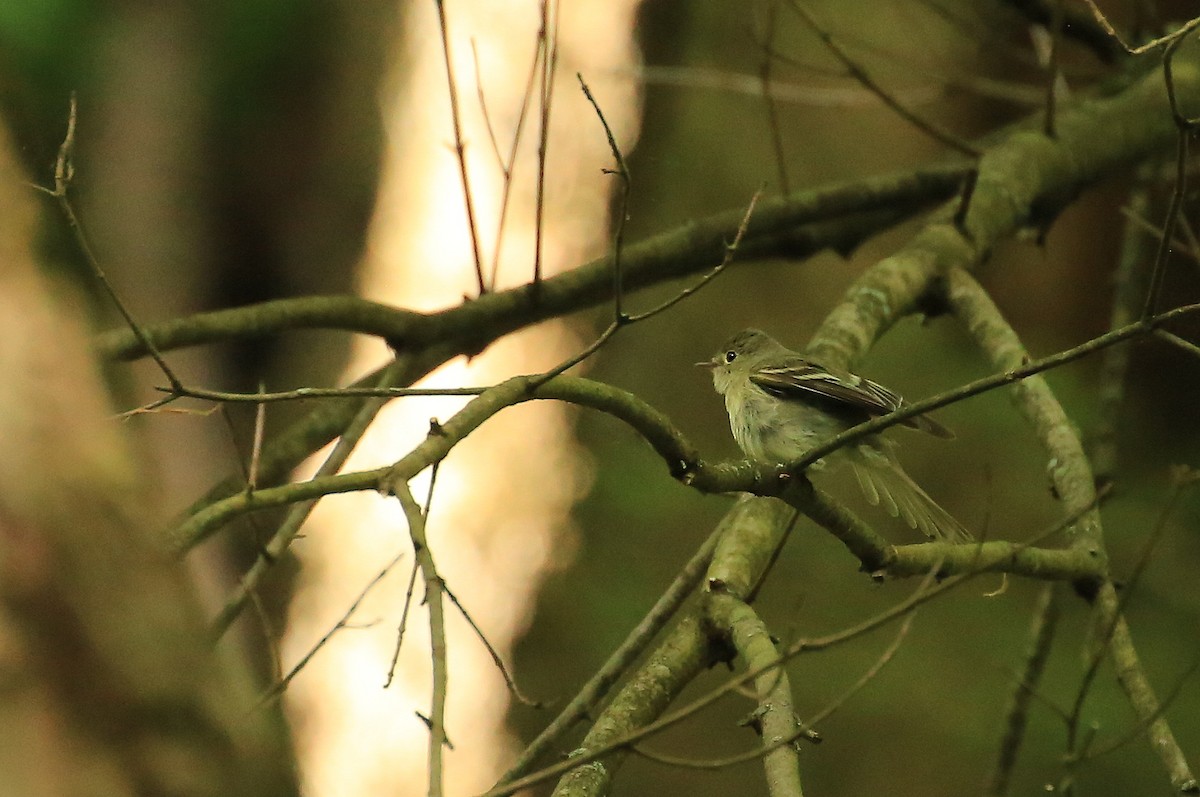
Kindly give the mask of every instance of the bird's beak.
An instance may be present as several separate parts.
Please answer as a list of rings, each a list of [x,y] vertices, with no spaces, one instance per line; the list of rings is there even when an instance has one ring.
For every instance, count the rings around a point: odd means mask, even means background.
[[[694,366],[700,368],[712,369],[718,367],[718,362],[714,360],[705,361],[694,363]]]

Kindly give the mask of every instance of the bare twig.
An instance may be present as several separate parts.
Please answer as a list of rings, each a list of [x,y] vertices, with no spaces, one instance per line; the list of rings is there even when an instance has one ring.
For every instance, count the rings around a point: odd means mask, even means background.
[[[448,88],[448,94],[455,141],[454,147],[459,167],[470,237],[478,291],[480,295],[485,294],[488,289],[484,279],[482,255],[465,153],[465,144],[463,139],[457,86],[454,75],[449,34],[445,8],[445,0],[435,0],[438,17]]]
[[[73,157],[77,122],[77,97],[73,91],[70,96],[67,129],[56,159],[54,174],[54,189],[34,186],[55,198],[74,235],[78,246],[90,270],[143,348],[155,362],[173,388],[177,390],[182,387],[181,382],[169,366],[144,329],[134,318],[103,270],[70,200],[69,189],[74,177]],[[173,398],[167,398],[155,403],[157,407],[167,403]]]
[[[1096,746],[1086,745],[1086,754],[1080,757],[1077,763],[1083,763],[1108,754],[1128,745],[1144,736],[1174,702],[1191,677],[1200,669],[1200,658],[1194,660],[1179,676],[1174,684],[1166,691],[1158,709],[1144,717],[1139,717],[1138,722],[1125,734],[1105,744]],[[1200,793],[1200,788],[1195,781],[1185,781],[1178,790],[1182,793]]]
[[[1025,734],[1030,703],[1034,697],[1048,658],[1057,627],[1060,610],[1060,587],[1052,583],[1043,586],[1034,609],[1029,635],[1029,642],[1023,666],[1005,712],[1005,729],[1000,744],[997,757],[984,792],[989,797],[1002,797],[1007,794],[1012,771]]]
[[[1107,621],[1099,623],[1092,649],[1073,704],[1067,718],[1067,761],[1069,766],[1084,756],[1087,747],[1081,747],[1079,741],[1083,708],[1107,651],[1112,649],[1118,625],[1123,623],[1124,610],[1135,591],[1143,573],[1168,526],[1168,521],[1188,485],[1185,480],[1177,479],[1153,527],[1143,546],[1111,612],[1102,612],[1109,615]],[[1140,719],[1148,725],[1156,719],[1161,709],[1156,705],[1152,711],[1141,713]]]
[[[535,247],[532,286],[535,293],[540,290],[543,274],[542,258],[545,209],[545,180],[548,152],[550,119],[554,84],[557,72],[557,51],[558,7],[553,0],[541,0],[540,5],[541,22],[538,37],[542,54],[539,76],[539,140],[537,156],[537,170],[535,212]]]
[[[980,379],[959,387],[911,404],[905,404],[903,408],[854,427],[816,446],[801,459],[791,465],[794,470],[802,469],[837,449],[914,417],[1003,386],[1012,384],[1076,360],[1095,352],[1149,333],[1170,320],[1200,311],[1200,303],[1180,307],[1136,322],[1096,337],[1078,346],[1027,363],[1011,370]]]
[[[1200,346],[1166,330],[1155,330],[1156,336],[1185,352],[1193,356],[1200,357]]]
[[[1135,319],[1138,300],[1144,296],[1140,278],[1144,276],[1148,238],[1136,228],[1142,224],[1149,205],[1148,170],[1142,169],[1134,188],[1125,215],[1126,221],[1119,258],[1113,277],[1113,292],[1109,325],[1111,329],[1120,328]],[[1118,423],[1124,402],[1126,378],[1132,353],[1128,347],[1113,347],[1105,352],[1102,359],[1098,388],[1099,399],[1096,424],[1088,442],[1088,450],[1096,481],[1101,484],[1111,481],[1115,476],[1118,458]],[[1156,330],[1157,335],[1165,330]]]
[[[623,309],[623,294],[621,257],[623,250],[624,234],[628,213],[628,202],[631,185],[630,175],[623,156],[614,134],[601,108],[581,74],[575,73],[584,94],[596,113],[604,129],[608,143],[616,164],[616,170],[604,170],[615,175],[621,184],[613,235],[612,262],[614,322],[621,325],[626,319]]]
[[[1146,318],[1155,312],[1167,265],[1187,188],[1187,168],[1189,156],[1189,142],[1196,125],[1179,108],[1176,94],[1173,69],[1173,59],[1177,48],[1184,40],[1184,36],[1179,36],[1168,43],[1163,55],[1163,75],[1173,119],[1177,129],[1176,170],[1174,185],[1162,235],[1154,261],[1142,315]]]
[[[1186,36],[1200,24],[1200,17],[1191,20],[1170,33],[1157,38],[1138,47],[1132,47],[1124,40],[1093,0],[1083,0],[1093,13],[1095,19],[1108,35],[1114,38],[1126,52],[1132,55],[1139,55],[1162,46],[1170,44]]]
[[[619,298],[615,300],[614,318],[597,339],[584,349],[553,368],[537,377],[534,384],[540,384],[561,374],[592,356],[623,328],[648,319],[666,310],[694,294],[725,270],[738,250],[763,189],[761,187],[752,198],[732,241],[726,246],[723,260],[694,284],[684,288],[671,297],[647,311],[635,314],[627,314],[622,310]],[[621,297],[619,257],[614,256],[615,297]]]
[[[779,191],[784,194],[790,193],[785,152],[776,99],[772,89],[773,67],[775,62],[772,56],[773,45],[777,31],[777,23],[780,0],[765,0],[766,8],[766,19],[763,34],[763,53],[759,73],[768,129],[775,158]]]
[[[247,475],[247,490],[251,492],[258,487],[258,472],[264,436],[266,407],[266,403],[258,402],[255,407],[252,446]],[[259,388],[259,394],[265,392],[265,385],[260,381]]]
[[[385,682],[384,688],[390,687],[393,681],[405,634],[414,591],[416,577],[421,567],[419,560],[415,558],[407,586],[400,619],[397,630],[394,650]],[[440,462],[434,462],[430,469],[430,480],[423,512],[423,517],[427,520],[430,515],[432,500],[440,467]],[[430,423],[432,432],[436,421],[432,419]]]
[[[794,744],[799,741],[808,741],[817,745],[822,741],[819,734],[807,727],[801,726],[789,735],[772,741],[757,748],[722,758],[708,759],[695,759],[673,756],[649,750],[641,745],[631,745],[630,750],[640,757],[653,762],[668,766],[685,769],[708,770],[718,770],[763,758],[779,748]]]
[[[331,640],[334,635],[349,625],[350,619],[367,596],[405,555],[402,551],[392,558],[386,566],[382,569],[367,583],[344,613],[335,623],[298,661],[290,670],[259,699],[256,708],[261,706],[282,694],[287,689],[291,682],[323,647]]]
[[[298,502],[290,511],[240,582],[212,624],[212,635],[218,640],[231,626],[243,609],[250,594],[256,590],[259,584],[276,561],[286,552],[315,505],[315,501]],[[327,477],[337,473],[342,467],[386,400],[373,398],[362,406],[348,425],[333,450],[318,469],[315,478]],[[400,360],[394,360],[383,372],[378,383],[382,387],[387,387],[403,368]],[[243,493],[246,498],[253,498],[263,491]]]
[[[500,151],[499,145],[488,109],[480,67],[478,50],[474,36],[470,40],[478,102],[490,143],[497,162],[507,183],[510,176],[508,167]],[[521,121],[520,116],[518,120],[518,127]]]
[[[692,285],[681,290],[675,295],[646,311],[628,316],[626,320],[630,323],[642,321],[661,313],[697,292],[718,276],[731,263],[741,244],[765,187],[760,186],[751,199],[731,242],[726,247],[725,254],[721,262]]]
[[[728,523],[722,523],[715,529],[681,569],[667,589],[645,616],[613,652],[599,669],[580,689],[554,720],[542,730],[497,783],[499,786],[526,775],[537,761],[568,731],[591,712],[608,691],[645,650],[657,634],[676,614],[685,601],[694,591],[711,559],[719,538],[728,531]]]
[[[534,52],[524,89],[510,148],[506,160],[500,159],[498,150],[497,155],[504,177],[495,237],[492,266],[489,283],[493,291],[497,289],[499,268],[501,258],[503,238],[509,209],[511,205],[511,195],[514,183],[514,172],[520,143],[523,135],[530,102],[533,95],[535,80],[543,53],[540,38],[535,43]],[[480,103],[484,103],[481,84]]]
[[[935,140],[969,157],[976,158],[980,156],[979,150],[958,136],[919,116],[876,82],[864,68],[855,61],[817,20],[802,0],[787,0],[791,6],[831,53],[863,87],[874,94],[889,108],[903,119]]]
[[[1050,48],[1045,69],[1046,77],[1045,111],[1043,131],[1049,138],[1056,138],[1056,116],[1059,87],[1061,76],[1059,69],[1065,15],[1064,0],[1049,0],[1052,6],[1049,27]]]
[[[469,612],[448,585],[443,582],[442,588],[445,595],[459,612],[483,645],[503,679],[510,693],[517,701],[526,706],[534,708],[542,708],[544,704],[540,701],[528,697],[520,690],[513,675],[509,670],[502,657],[486,636]]]
[[[893,659],[909,632],[917,614],[914,610],[905,618],[892,641],[875,662],[849,688],[806,721],[801,723],[802,727],[813,727],[818,725],[834,713],[846,703],[865,686],[877,677],[884,667]]]
[[[428,749],[429,797],[442,797],[443,748],[447,743],[445,724],[445,706],[448,683],[448,673],[442,579],[438,573],[425,534],[425,519],[421,509],[413,497],[407,483],[396,484],[393,491],[401,505],[408,523],[416,558],[420,566],[425,587],[425,602],[428,606],[430,627],[430,649],[433,677],[430,713],[427,720],[430,731]]]
[[[394,681],[395,674],[406,631],[415,588],[416,577],[420,569],[419,563],[414,559],[405,593],[405,597],[402,607],[401,614],[396,633],[396,638],[393,653],[383,688],[389,688]]]

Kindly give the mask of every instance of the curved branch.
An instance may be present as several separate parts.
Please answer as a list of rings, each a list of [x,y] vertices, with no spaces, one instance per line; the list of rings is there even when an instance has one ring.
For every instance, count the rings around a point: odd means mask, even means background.
[[[710,493],[748,492],[759,496],[777,496],[836,532],[867,568],[900,577],[924,574],[937,565],[943,575],[984,570],[1015,573],[1038,579],[1068,579],[1091,584],[1102,578],[1104,562],[1089,549],[1057,551],[998,541],[969,546],[941,543],[889,546],[846,512],[833,511],[828,500],[813,490],[807,480],[786,475],[786,469],[747,462],[709,463],[700,458],[694,446],[664,415],[627,391],[581,377],[559,376],[540,384],[537,375],[509,379],[477,396],[405,456],[391,466],[238,494],[213,504],[192,515],[169,535],[175,549],[181,552],[191,548],[234,517],[247,512],[310,500],[325,494],[373,489],[390,494],[425,468],[441,461],[455,445],[502,409],[525,401],[550,399],[565,401],[612,415],[637,431],[666,463],[673,477],[700,491]]]
[[[1059,497],[1073,511],[1086,511],[1069,550],[1095,560],[1102,578],[1097,585],[1084,585],[1084,595],[1095,595],[1098,627],[1107,639],[1116,666],[1117,678],[1139,719],[1147,724],[1155,751],[1160,755],[1175,788],[1196,787],[1196,781],[1166,719],[1159,712],[1159,704],[1138,657],[1112,581],[1107,572],[1107,559],[1098,511],[1085,510],[1095,499],[1094,477],[1077,431],[1043,379],[1037,378],[1024,381],[1013,395],[1018,407],[1035,429],[1052,462],[1051,474]],[[956,313],[967,323],[972,336],[994,364],[1004,367],[1027,360],[1029,356],[1018,338],[981,286],[963,271],[950,274],[949,298]]]

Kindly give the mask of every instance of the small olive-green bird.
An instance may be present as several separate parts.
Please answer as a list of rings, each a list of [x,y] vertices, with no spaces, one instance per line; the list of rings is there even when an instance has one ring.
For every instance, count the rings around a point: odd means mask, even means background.
[[[768,464],[796,462],[816,445],[856,425],[904,406],[904,400],[896,393],[872,381],[840,369],[826,367],[787,348],[761,330],[746,329],[732,337],[710,361],[696,364],[711,369],[715,390],[724,397],[733,437],[749,458]],[[866,498],[932,538],[948,541],[969,541],[970,533],[908,476],[893,453],[894,443],[874,434],[835,451],[811,467],[850,463]],[[921,414],[903,421],[902,425],[944,438],[952,438],[954,433],[930,417]]]

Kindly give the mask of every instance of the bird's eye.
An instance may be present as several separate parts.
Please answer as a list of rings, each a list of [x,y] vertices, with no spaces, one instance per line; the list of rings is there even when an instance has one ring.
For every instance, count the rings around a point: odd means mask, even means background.
[[[736,351],[730,350],[725,353],[724,357],[725,363],[730,363],[734,361],[738,356]]]

